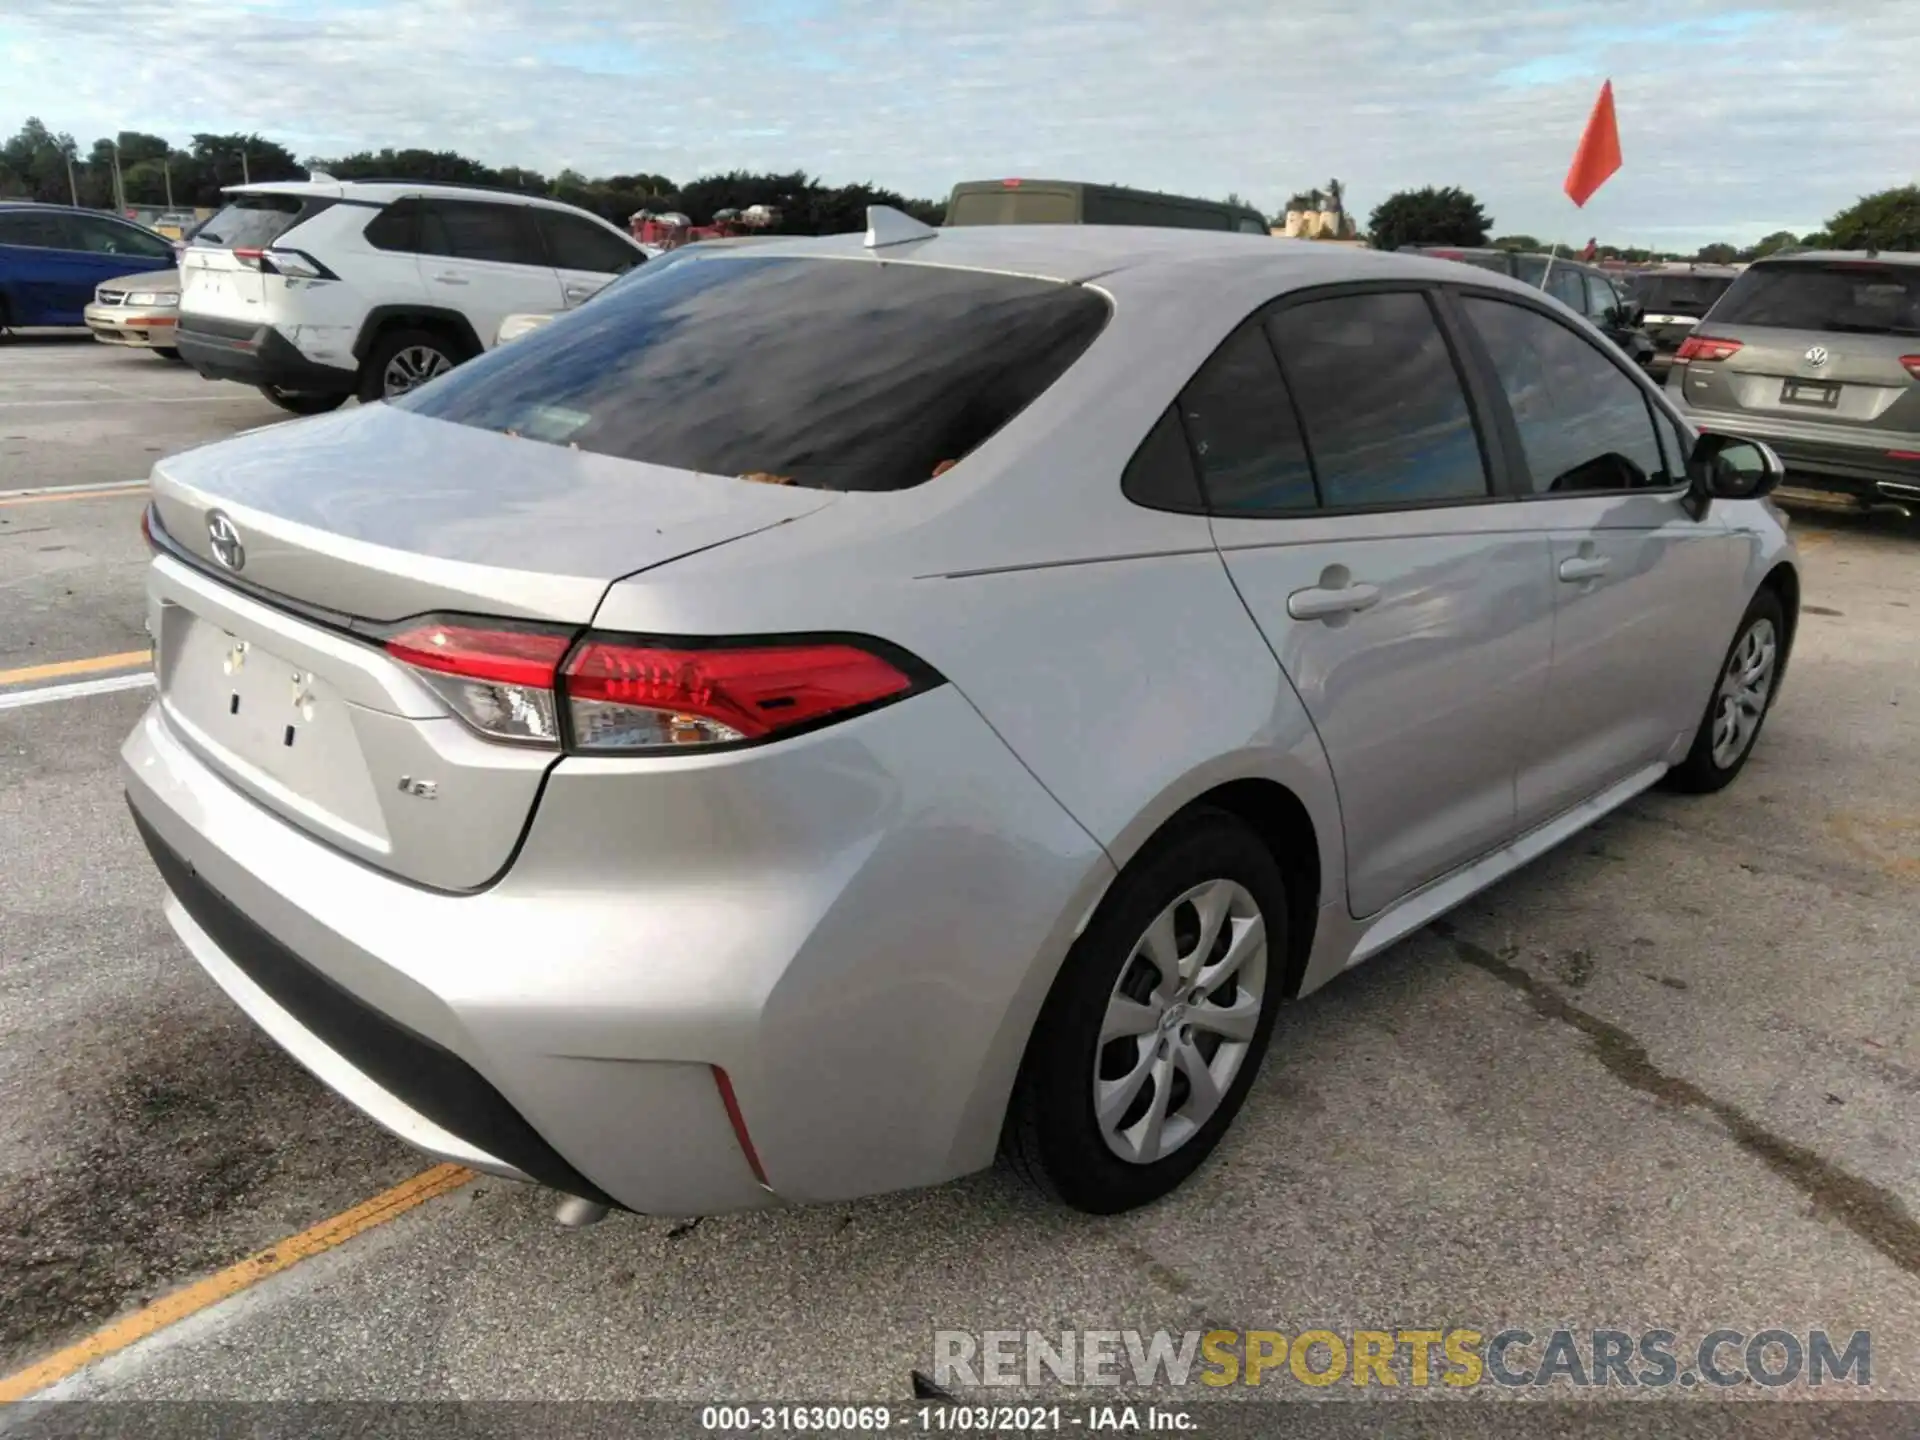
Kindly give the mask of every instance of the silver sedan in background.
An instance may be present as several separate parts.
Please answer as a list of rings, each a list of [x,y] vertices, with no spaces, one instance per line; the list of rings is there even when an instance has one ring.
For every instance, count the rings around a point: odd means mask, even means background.
[[[1746,764],[1785,669],[1800,606],[1797,558],[1768,495],[1780,466],[1764,445],[1697,434],[1591,325],[1518,281],[1413,256],[1186,230],[1029,226],[936,231],[876,209],[868,233],[689,255],[395,401],[274,427],[161,461],[152,474],[150,609],[160,693],[124,747],[125,785],[186,949],[256,1022],[339,1093],[425,1151],[607,1206],[671,1215],[840,1199],[948,1180],[1006,1156],[1053,1196],[1093,1213],[1150,1203],[1203,1163],[1243,1104],[1282,1005],[1382,950],[1654,784],[1712,792]]]

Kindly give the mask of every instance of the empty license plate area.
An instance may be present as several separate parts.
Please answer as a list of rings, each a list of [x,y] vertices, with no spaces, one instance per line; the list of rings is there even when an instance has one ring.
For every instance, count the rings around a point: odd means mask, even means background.
[[[1833,382],[1802,380],[1786,380],[1783,385],[1781,396],[1781,404],[1826,409],[1837,408],[1841,388]]]
[[[331,831],[358,845],[383,850],[386,830],[355,729],[355,710],[324,677],[173,603],[161,607],[161,680],[164,705],[170,717],[208,761],[257,798],[310,827]]]

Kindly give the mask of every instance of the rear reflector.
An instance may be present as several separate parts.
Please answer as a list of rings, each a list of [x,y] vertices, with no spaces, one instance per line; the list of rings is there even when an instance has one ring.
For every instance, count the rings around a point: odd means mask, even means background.
[[[762,1187],[772,1190],[750,1137],[736,1096],[726,1071],[718,1066],[711,1066],[716,1084],[728,1117],[744,1156],[755,1178]]]
[[[1900,363],[1915,379],[1920,379],[1920,354],[1900,356]]]
[[[1900,450],[1886,451],[1887,458],[1903,461],[1920,461],[1920,452]]]
[[[1674,363],[1703,362],[1718,362],[1728,359],[1742,348],[1741,341],[1689,335],[1674,356]]]
[[[574,753],[629,753],[750,743],[844,719],[938,682],[940,678],[917,660],[882,642],[839,636],[793,640],[690,642],[592,633],[577,643],[573,630],[450,617],[418,621],[385,641],[386,652],[413,669],[470,727],[491,738],[558,749],[564,738]]]
[[[154,537],[152,525],[152,504],[142,507],[140,522],[140,529],[143,540],[150,550],[154,550],[158,548]]]

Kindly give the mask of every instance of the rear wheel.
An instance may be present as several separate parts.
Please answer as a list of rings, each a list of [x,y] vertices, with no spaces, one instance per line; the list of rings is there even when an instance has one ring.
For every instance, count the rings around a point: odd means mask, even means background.
[[[258,387],[261,394],[281,408],[293,414],[304,416],[321,414],[336,409],[348,398],[346,394],[290,391],[277,386],[263,385]]]
[[[401,328],[379,336],[366,357],[360,373],[359,396],[363,403],[395,398],[450,370],[467,358],[466,348],[433,331]]]
[[[1772,589],[1761,589],[1750,604],[1723,663],[1717,683],[1686,759],[1666,777],[1671,788],[1692,793],[1711,793],[1728,786],[1746,764],[1774,698],[1786,632],[1784,608]]]
[[[1208,809],[1182,821],[1127,867],[1067,959],[1035,1025],[1009,1111],[1004,1147],[1011,1164],[1038,1187],[1080,1211],[1115,1214],[1159,1199],[1184,1181],[1211,1153],[1244,1101],[1268,1043],[1285,981],[1287,883],[1269,850],[1235,817]]]
[[[166,361],[174,363],[185,363],[184,359],[177,348],[169,347],[153,347],[153,353]]]

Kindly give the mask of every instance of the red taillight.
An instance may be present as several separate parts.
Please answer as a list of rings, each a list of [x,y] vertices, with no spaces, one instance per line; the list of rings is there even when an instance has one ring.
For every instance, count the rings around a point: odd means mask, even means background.
[[[259,269],[265,254],[264,249],[257,247],[234,247],[231,252],[234,258],[250,268]]]
[[[903,695],[935,677],[916,661],[879,643],[843,639],[691,645],[637,637],[590,635],[576,646],[572,630],[449,618],[420,621],[385,641],[386,652],[409,666],[473,728],[492,738],[558,748],[562,742],[561,707],[566,707],[566,738],[575,752],[607,753],[737,744],[810,727]]]
[[[1920,354],[1900,356],[1900,364],[1916,379],[1920,379]]]
[[[1433,258],[1443,258],[1451,260],[1460,260],[1464,258],[1463,252],[1455,250],[1438,249],[1427,252]]]
[[[554,682],[557,669],[573,639],[570,631],[497,627],[449,621],[426,621],[387,640],[386,652],[407,664],[472,727],[493,738],[557,748],[560,738]]]
[[[1008,178],[1001,181],[1003,188],[1017,188],[1021,186],[1023,180],[1016,178]]]
[[[1674,363],[1707,362],[1718,362],[1728,359],[1742,348],[1742,342],[1731,340],[1691,335],[1685,339],[1674,357]]]
[[[150,503],[142,508],[140,520],[140,529],[143,540],[150,550],[157,549],[152,527],[152,507]]]
[[[685,648],[644,641],[591,637],[568,659],[562,679],[574,746],[584,750],[626,750],[737,743],[803,727],[901,695],[914,687],[914,678],[878,653],[848,642],[825,642]]]

